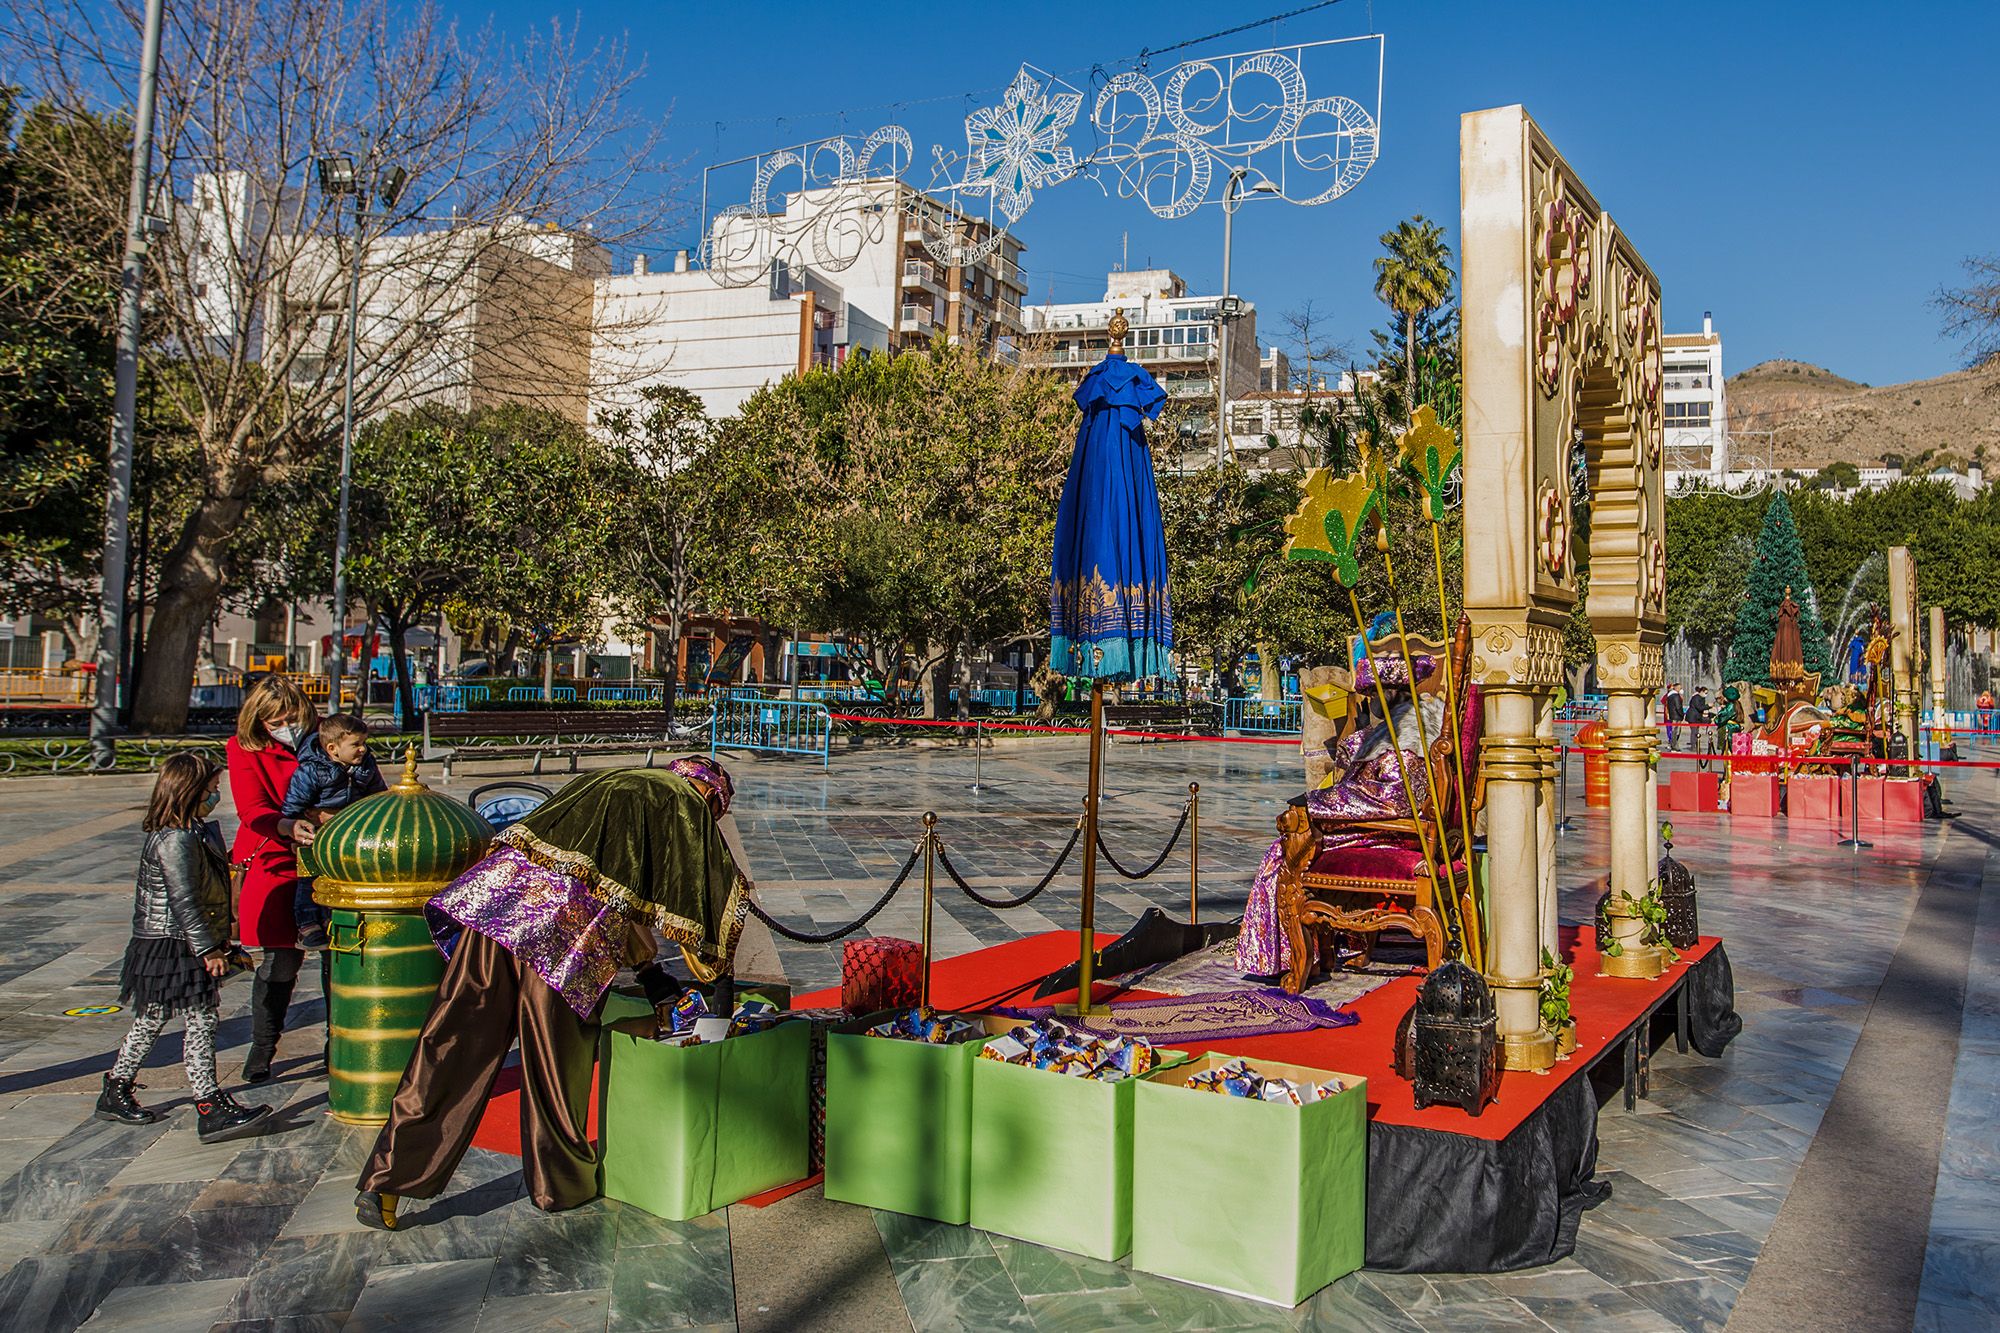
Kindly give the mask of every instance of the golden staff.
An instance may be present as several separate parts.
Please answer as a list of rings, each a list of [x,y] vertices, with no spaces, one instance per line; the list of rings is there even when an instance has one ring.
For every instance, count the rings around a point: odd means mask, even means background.
[[[1437,422],[1434,410],[1426,404],[1415,411],[1410,429],[1398,439],[1400,459],[1417,474],[1425,490],[1424,512],[1431,531],[1441,628],[1448,644],[1444,662],[1446,698],[1455,702],[1459,699],[1452,649],[1455,637],[1446,591],[1441,531],[1445,486],[1463,451],[1455,433]],[[1466,945],[1472,965],[1483,968],[1483,940],[1473,888],[1471,812],[1464,774],[1465,764],[1461,737],[1462,717],[1452,718],[1448,731],[1453,763],[1452,780],[1457,797],[1463,852],[1467,867],[1466,892],[1467,904],[1461,904],[1461,920],[1466,926]]]
[[[1333,562],[1336,578],[1347,594],[1364,652],[1367,646],[1367,629],[1354,588],[1359,581],[1358,545],[1370,517],[1378,511],[1381,494],[1364,470],[1336,479],[1330,469],[1318,468],[1308,474],[1300,507],[1287,521],[1286,558]],[[1429,839],[1417,812],[1407,767],[1379,671],[1373,672],[1375,691],[1417,834],[1434,900],[1445,911],[1448,907],[1439,887]],[[1456,912],[1447,911],[1446,922],[1456,919]],[[1417,709],[1421,731],[1421,705]]]
[[[1377,699],[1382,709],[1383,719],[1406,799],[1409,803],[1413,824],[1416,829],[1435,903],[1444,901],[1423,820],[1417,816],[1414,793],[1409,780],[1409,773],[1379,670],[1370,670]],[[1366,624],[1352,586],[1343,583],[1361,639],[1363,652],[1368,653]],[[1417,703],[1412,678],[1411,687],[1413,705],[1419,719],[1419,732],[1421,736],[1421,705]]]

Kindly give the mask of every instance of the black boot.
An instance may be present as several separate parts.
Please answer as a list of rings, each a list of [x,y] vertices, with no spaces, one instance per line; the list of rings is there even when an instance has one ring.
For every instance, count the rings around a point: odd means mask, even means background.
[[[260,974],[254,978],[251,1001],[252,1043],[243,1071],[245,1081],[254,1084],[261,1083],[271,1078],[271,1068],[297,979],[281,981],[271,980]]]
[[[197,1101],[199,1142],[207,1144],[235,1139],[253,1131],[271,1109],[265,1106],[244,1106],[236,1102],[225,1092],[219,1091],[214,1097]]]
[[[129,1124],[147,1124],[159,1120],[157,1114],[140,1106],[133,1095],[134,1079],[117,1079],[108,1073],[104,1077],[102,1090],[95,1109],[96,1119]]]

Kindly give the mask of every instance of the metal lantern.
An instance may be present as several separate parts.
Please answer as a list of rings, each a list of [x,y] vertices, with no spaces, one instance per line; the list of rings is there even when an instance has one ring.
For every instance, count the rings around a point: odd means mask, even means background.
[[[1471,968],[1455,960],[1442,964],[1422,983],[1414,1011],[1412,1038],[1415,1106],[1419,1109],[1435,1104],[1454,1104],[1476,1117],[1496,1093],[1500,1070],[1495,1010],[1491,992],[1485,980]]]
[[[1699,934],[1695,879],[1688,868],[1670,856],[1671,843],[1667,843],[1668,854],[1663,854],[1658,866],[1661,897],[1665,910],[1665,927],[1668,941],[1677,951],[1691,948],[1698,942]]]
[[[402,779],[389,789],[346,808],[321,828],[309,852],[315,902],[331,910],[328,1054],[330,1115],[347,1123],[378,1124],[386,1121],[394,1094],[434,998],[445,967],[422,913],[429,898],[485,855],[494,832],[486,820],[467,806],[428,788],[417,776],[414,748],[409,750]]]

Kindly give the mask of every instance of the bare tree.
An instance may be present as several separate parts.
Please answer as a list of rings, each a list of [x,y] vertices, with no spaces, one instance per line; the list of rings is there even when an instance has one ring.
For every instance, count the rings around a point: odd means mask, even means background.
[[[1968,257],[1963,264],[1968,279],[1963,287],[1940,288],[1931,303],[1943,313],[1946,335],[1967,340],[1970,364],[1978,365],[2000,356],[2000,254]]]
[[[1330,407],[1320,403],[1320,399],[1330,399],[1335,391],[1325,388],[1330,374],[1337,391],[1341,365],[1350,355],[1349,345],[1331,336],[1331,319],[1310,299],[1300,307],[1282,316],[1289,336],[1286,350],[1291,360],[1289,384],[1282,386],[1301,393],[1296,410],[1296,433],[1291,452],[1294,467],[1300,471],[1325,462],[1323,441],[1331,434]]]
[[[359,345],[353,394],[356,417],[428,401],[461,407],[528,399],[582,420],[594,337],[591,279],[608,268],[607,249],[658,225],[668,198],[653,182],[659,131],[625,108],[637,75],[620,45],[584,49],[558,26],[521,42],[461,30],[432,9],[374,0],[179,0],[170,7],[158,89],[159,211],[177,214],[148,256],[147,354],[169,404],[195,436],[200,499],[165,551],[133,721],[136,730],[179,730],[202,637],[232,579],[230,544],[265,490],[338,443],[350,269],[360,255]],[[132,104],[140,18],[131,0],[107,11],[89,0],[23,0],[10,33],[14,75],[59,105],[117,111]],[[343,155],[353,164],[357,194],[317,189],[317,163]]]

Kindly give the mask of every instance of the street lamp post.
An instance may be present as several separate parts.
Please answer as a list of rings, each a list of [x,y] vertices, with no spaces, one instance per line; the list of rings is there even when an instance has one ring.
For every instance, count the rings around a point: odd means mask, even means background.
[[[365,183],[352,158],[343,154],[318,158],[317,171],[321,192],[331,195],[353,195],[355,224],[349,278],[345,340],[340,476],[333,593],[334,651],[330,664],[329,715],[340,711],[345,656],[346,552],[348,546],[354,409],[354,377],[362,258],[371,201],[378,197],[385,208],[393,208],[407,184],[407,172],[399,166],[380,173],[371,163]],[[365,701],[357,700],[357,707],[365,707]]]
[[[114,419],[108,459],[110,472],[100,590],[99,640],[89,735],[92,767],[109,768],[115,764],[115,734],[117,730],[129,539],[129,513],[136,418],[137,381],[144,260],[150,236],[156,229],[147,213],[164,0],[146,0],[138,96],[135,113],[126,240],[120,280],[119,318],[114,371]]]
[[[1222,292],[1218,305],[1217,435],[1216,463],[1219,468],[1226,462],[1228,451],[1227,403],[1230,354],[1230,325],[1242,315],[1242,302],[1232,294],[1231,261],[1233,245],[1233,216],[1247,194],[1272,195],[1281,193],[1281,187],[1266,178],[1262,178],[1246,192],[1241,188],[1251,169],[1246,165],[1232,168],[1221,201],[1225,219],[1222,276]]]

